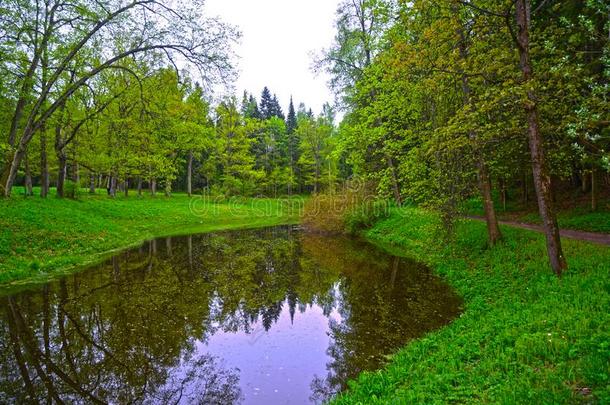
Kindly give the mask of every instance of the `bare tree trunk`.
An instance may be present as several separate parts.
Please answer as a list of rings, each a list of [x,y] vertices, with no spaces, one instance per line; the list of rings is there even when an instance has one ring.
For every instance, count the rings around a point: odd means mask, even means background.
[[[150,180],[150,188],[151,194],[152,196],[156,196],[156,188],[157,184],[156,183],[156,179],[154,178]]]
[[[31,173],[28,156],[26,152],[26,154],[24,157],[25,180],[25,193],[26,197],[28,197],[33,195],[32,179]]]
[[[137,185],[137,189],[138,197],[141,197],[142,195],[142,180],[141,176],[138,176]]]
[[[556,215],[553,208],[552,199],[551,178],[546,160],[543,140],[539,128],[538,110],[534,91],[530,88],[527,92],[527,100],[524,105],[529,127],[528,133],[534,180],[540,214],[542,220],[546,238],[547,250],[551,266],[554,272],[559,276],[568,268],[562,249],[559,230]],[[518,28],[517,45],[520,57],[520,63],[525,84],[531,82],[533,75],[530,57],[529,30],[530,12],[530,0],[516,0],[516,19]]]
[[[582,189],[581,189],[583,193],[587,193],[589,190],[589,178],[588,174],[586,170],[583,170],[582,173]]]
[[[12,192],[12,188],[14,184],[17,174],[25,153],[25,144],[22,142],[20,142],[17,147],[11,158],[8,159],[5,164],[0,173],[0,189],[4,197],[10,197]]]
[[[127,177],[124,182],[124,193],[125,197],[128,197],[129,193],[129,181]]]
[[[47,141],[45,128],[43,128],[41,134],[41,190],[40,194],[41,198],[45,198],[48,196],[50,183],[49,174],[49,170],[47,154]]]
[[[187,193],[190,198],[192,195],[192,176],[193,156],[193,152],[189,151],[188,159],[187,172]]]
[[[96,192],[96,177],[94,173],[90,173],[90,182],[89,193],[91,194],[95,194]]]
[[[116,196],[117,180],[116,176],[113,174],[111,174],[109,178],[109,195],[113,198]]]
[[[482,199],[488,234],[489,244],[494,245],[502,239],[502,234],[499,228],[498,221],[493,201],[491,180],[485,163],[480,161],[477,166],[478,168],[478,180]]]
[[[57,192],[57,197],[62,198],[64,197],[64,188],[66,176],[67,164],[67,158],[65,154],[61,149],[57,153],[58,163],[59,165],[58,170],[57,187],[56,194]]]
[[[78,162],[77,151],[78,144],[76,136],[72,142],[72,180],[75,184],[77,191],[80,189],[80,166]]]
[[[164,187],[165,196],[167,197],[171,197],[172,183],[170,180],[166,179]]]

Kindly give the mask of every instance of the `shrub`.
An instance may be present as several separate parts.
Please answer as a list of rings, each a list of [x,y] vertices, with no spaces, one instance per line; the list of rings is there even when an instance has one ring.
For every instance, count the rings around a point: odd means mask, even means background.
[[[64,193],[65,197],[73,199],[78,199],[80,195],[80,189],[79,184],[76,183],[70,180],[66,180],[64,184]]]
[[[351,234],[355,234],[362,230],[372,227],[377,221],[388,217],[389,213],[389,204],[385,201],[379,200],[377,201],[366,201],[355,207],[351,210],[345,213],[344,218],[344,225],[345,231]]]
[[[334,234],[343,233],[355,233],[372,225],[376,219],[383,217],[388,212],[388,204],[384,201],[378,200],[371,185],[347,183],[341,191],[332,193],[313,195],[305,204],[302,217],[302,224],[309,231]]]

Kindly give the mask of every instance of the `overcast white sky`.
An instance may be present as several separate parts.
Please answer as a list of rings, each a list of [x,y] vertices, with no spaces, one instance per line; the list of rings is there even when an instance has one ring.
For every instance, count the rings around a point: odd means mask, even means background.
[[[328,47],[334,38],[334,21],[338,0],[207,0],[206,5],[209,16],[220,16],[224,22],[237,26],[243,34],[241,44],[238,48],[240,77],[236,85],[237,95],[240,100],[244,90],[254,94],[260,102],[260,93],[264,86],[268,86],[272,93],[276,93],[286,114],[290,96],[294,97],[295,109],[302,101],[316,113],[320,112],[324,102],[333,102],[333,97],[326,85],[328,78],[324,75],[315,76],[310,68],[312,61],[309,53]]]

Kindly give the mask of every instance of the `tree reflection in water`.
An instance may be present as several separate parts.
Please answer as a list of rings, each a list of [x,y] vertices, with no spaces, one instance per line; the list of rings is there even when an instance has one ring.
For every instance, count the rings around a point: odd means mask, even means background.
[[[328,325],[328,349],[323,360],[328,366],[312,377],[310,401],[319,402],[345,388],[346,381],[362,371],[381,367],[385,357],[409,340],[450,321],[459,311],[459,299],[439,280],[415,263],[390,256],[363,242],[348,239],[305,235],[288,226],[262,230],[211,234],[152,241],[137,249],[124,253],[93,269],[67,277],[36,290],[0,297],[3,310],[0,316],[0,402],[141,403],[186,403],[227,404],[248,400],[240,383],[240,370],[226,365],[222,353],[206,353],[199,349],[215,334],[254,333],[259,324],[266,331],[282,327],[278,320],[285,310],[292,318],[318,306]],[[284,361],[280,346],[277,356]]]

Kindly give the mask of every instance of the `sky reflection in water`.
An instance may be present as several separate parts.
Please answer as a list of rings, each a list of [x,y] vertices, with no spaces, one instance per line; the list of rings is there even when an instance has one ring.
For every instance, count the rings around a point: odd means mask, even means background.
[[[382,368],[387,356],[410,340],[447,323],[459,314],[460,300],[449,287],[417,263],[389,255],[360,240],[304,234],[292,227],[279,227],[260,230],[229,232],[156,240],[118,256],[101,265],[34,290],[0,297],[0,402],[41,402],[51,399],[77,403],[252,403],[269,404],[321,402],[346,387],[347,380],[356,377],[361,371]]]

